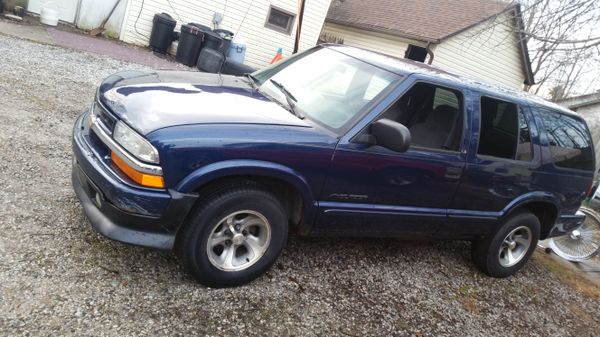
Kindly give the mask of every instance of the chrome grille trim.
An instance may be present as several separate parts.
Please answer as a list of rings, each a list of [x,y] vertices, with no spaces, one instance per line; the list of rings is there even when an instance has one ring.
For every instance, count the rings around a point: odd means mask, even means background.
[[[90,115],[91,121],[91,129],[98,137],[110,150],[114,152],[130,166],[140,172],[149,174],[162,176],[163,174],[162,168],[159,166],[147,164],[139,160],[130,154],[114,141],[110,135],[105,130],[100,120],[93,114]]]

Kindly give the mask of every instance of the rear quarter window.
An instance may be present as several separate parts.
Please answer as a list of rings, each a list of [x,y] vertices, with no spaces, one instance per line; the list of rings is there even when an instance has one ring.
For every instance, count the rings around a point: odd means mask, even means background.
[[[591,139],[585,122],[576,118],[550,110],[544,109],[539,109],[539,115],[542,120],[554,163],[557,167],[582,170],[590,171],[594,171],[594,153]]]

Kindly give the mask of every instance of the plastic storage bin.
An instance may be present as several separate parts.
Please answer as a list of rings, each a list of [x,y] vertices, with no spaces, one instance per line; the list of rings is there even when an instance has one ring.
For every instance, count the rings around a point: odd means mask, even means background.
[[[237,38],[234,38],[229,48],[227,55],[227,59],[230,60],[240,63],[243,63],[245,59],[246,49],[246,44],[244,40],[240,38],[236,37]]]

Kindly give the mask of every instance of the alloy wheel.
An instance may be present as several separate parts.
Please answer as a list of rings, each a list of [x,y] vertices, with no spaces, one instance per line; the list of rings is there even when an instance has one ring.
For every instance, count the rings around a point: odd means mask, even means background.
[[[498,254],[499,262],[501,266],[506,268],[514,266],[522,260],[527,254],[532,242],[532,232],[527,226],[519,226],[512,230],[504,239],[500,247]]]
[[[266,217],[256,211],[248,210],[242,210],[230,214],[223,218],[214,226],[208,239],[207,248],[207,252],[210,263],[215,267],[221,270],[229,272],[240,271],[249,267],[256,263],[266,252],[271,240],[271,227]]]

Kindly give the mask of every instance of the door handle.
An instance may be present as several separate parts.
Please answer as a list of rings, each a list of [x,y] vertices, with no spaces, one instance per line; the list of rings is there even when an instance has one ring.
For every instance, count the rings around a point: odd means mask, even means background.
[[[463,168],[461,167],[448,167],[446,170],[445,177],[446,179],[453,180],[459,180],[462,174],[463,170]]]

